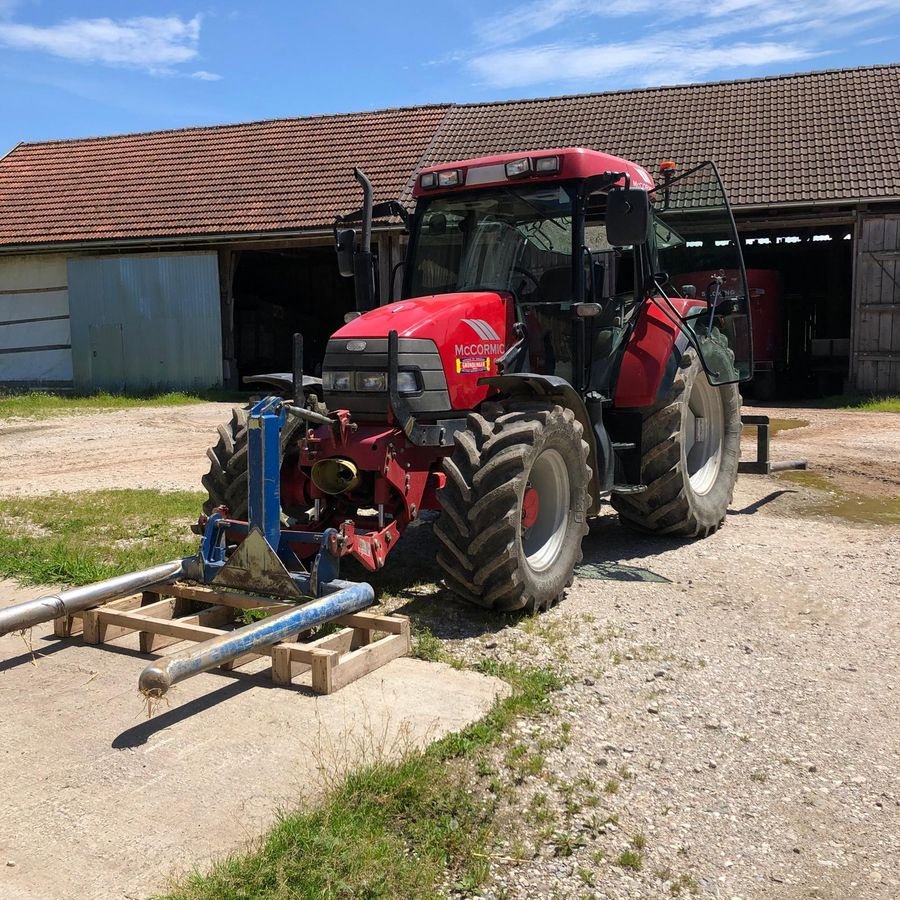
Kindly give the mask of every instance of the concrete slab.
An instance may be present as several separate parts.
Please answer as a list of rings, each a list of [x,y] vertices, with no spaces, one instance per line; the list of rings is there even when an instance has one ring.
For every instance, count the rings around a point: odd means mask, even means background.
[[[79,639],[56,641],[45,626],[30,636],[35,658],[20,635],[0,636],[0,781],[4,786],[0,809],[0,896],[7,900],[69,900],[145,897],[164,888],[171,876],[206,864],[260,835],[282,810],[313,802],[328,779],[373,759],[398,756],[408,748],[422,745],[482,717],[506,687],[501,681],[437,664],[402,658],[332,695],[320,698],[304,687],[273,688],[266,673],[208,673],[173,687],[168,702],[151,719],[137,690],[137,678],[146,663],[133,638],[123,638],[104,648],[81,645]],[[40,594],[0,580],[0,606]]]

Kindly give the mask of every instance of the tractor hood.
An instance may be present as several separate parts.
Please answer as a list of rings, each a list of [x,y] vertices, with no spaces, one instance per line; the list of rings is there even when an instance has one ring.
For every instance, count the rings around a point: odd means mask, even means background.
[[[511,295],[487,291],[470,292],[434,295],[399,301],[369,311],[354,319],[336,332],[332,337],[342,339],[386,337],[391,330],[396,330],[401,338],[430,338],[436,342],[439,349],[451,342],[470,343],[505,343],[508,316],[511,312]]]
[[[488,290],[427,296],[399,301],[364,313],[335,332],[328,344],[324,368],[336,370],[379,370],[386,367],[387,338],[391,331],[399,333],[400,369],[420,369],[422,387],[424,396],[410,403],[422,414],[475,408],[487,395],[488,389],[477,383],[482,377],[497,374],[496,361],[506,350],[514,319],[513,295]],[[329,405],[341,400],[334,396]]]

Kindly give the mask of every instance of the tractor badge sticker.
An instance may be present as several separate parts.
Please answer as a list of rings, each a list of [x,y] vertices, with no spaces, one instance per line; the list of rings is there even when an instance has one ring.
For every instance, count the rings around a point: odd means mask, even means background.
[[[496,358],[504,352],[505,347],[502,339],[486,321],[478,319],[463,319],[462,322],[468,326],[478,337],[478,342],[472,343],[461,343],[455,344],[456,368],[457,373],[481,373],[489,371],[491,358]]]

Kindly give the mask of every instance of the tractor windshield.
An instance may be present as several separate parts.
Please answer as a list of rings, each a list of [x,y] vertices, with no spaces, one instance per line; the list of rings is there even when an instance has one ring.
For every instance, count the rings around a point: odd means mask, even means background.
[[[524,185],[520,187],[503,187],[434,198],[420,208],[408,266],[408,297],[483,289],[515,292],[517,296],[552,293],[557,300],[571,300],[572,266],[572,195],[569,188],[556,185]]]

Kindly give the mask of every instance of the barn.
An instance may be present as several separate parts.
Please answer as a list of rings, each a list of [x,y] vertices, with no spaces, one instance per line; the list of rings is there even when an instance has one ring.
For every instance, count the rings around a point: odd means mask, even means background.
[[[352,285],[339,277],[332,249],[333,216],[360,205],[352,168],[360,166],[372,180],[377,200],[397,199],[411,207],[411,187],[419,167],[483,154],[564,146],[589,146],[634,160],[654,171],[662,158],[676,160],[682,170],[710,158],[717,162],[734,208],[757,314],[756,381],[760,395],[900,390],[900,64],[732,81],[481,104],[450,104],[17,145],[0,162],[0,384],[119,391],[236,386],[244,374],[290,368],[290,334],[303,331],[311,367],[353,303]],[[400,221],[380,222],[373,233],[380,297],[389,300],[406,241]]]

